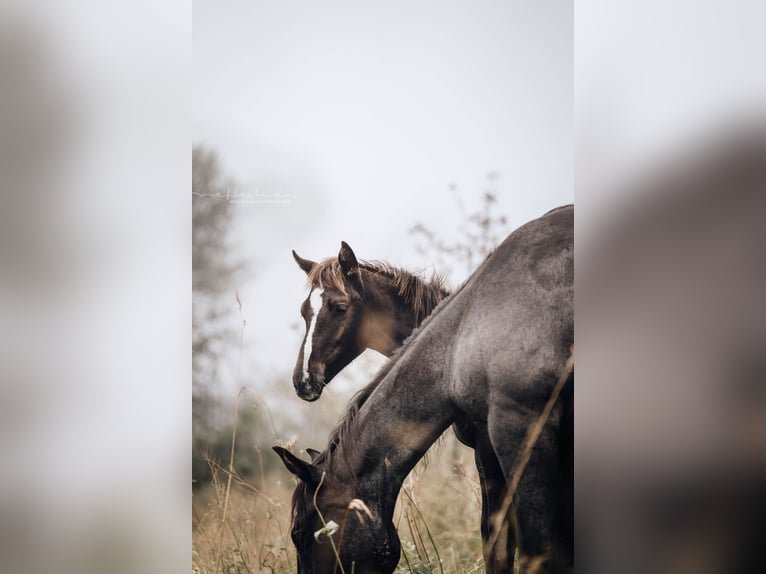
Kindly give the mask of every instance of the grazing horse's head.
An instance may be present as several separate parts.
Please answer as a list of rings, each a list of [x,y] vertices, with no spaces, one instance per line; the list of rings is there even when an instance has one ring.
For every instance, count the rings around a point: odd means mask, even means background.
[[[298,356],[293,375],[293,382],[297,395],[308,402],[319,398],[325,385],[341,370],[363,351],[365,347],[357,340],[362,314],[362,290],[359,264],[352,249],[343,241],[337,260],[318,263],[300,257],[293,250],[293,255],[300,268],[309,276],[310,294],[301,306],[301,313],[306,325],[306,333]]]
[[[312,452],[312,464],[302,460],[278,445],[275,450],[289,471],[298,477],[298,484],[294,492],[292,502],[292,524],[291,537],[297,552],[297,574],[333,574],[341,571],[340,564],[346,573],[365,574],[390,574],[396,569],[400,556],[400,541],[391,520],[384,520],[377,505],[355,498],[348,481],[340,481],[323,472],[323,454]]]

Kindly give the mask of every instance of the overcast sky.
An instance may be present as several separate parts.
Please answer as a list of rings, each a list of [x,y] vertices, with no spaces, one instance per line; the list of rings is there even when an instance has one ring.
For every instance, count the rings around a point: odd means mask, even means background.
[[[216,149],[238,192],[288,201],[282,205],[236,204],[232,235],[254,274],[239,286],[247,322],[243,382],[256,385],[255,380],[292,369],[302,334],[290,327],[299,320],[299,306],[305,295],[304,276],[291,259],[291,248],[314,260],[336,254],[341,240],[349,242],[360,258],[382,259],[418,270],[429,263],[413,251],[414,240],[407,230],[418,221],[451,236],[459,217],[446,189],[453,182],[469,204],[477,199],[489,172],[499,172],[500,205],[514,228],[558,205],[573,201],[572,161],[573,25],[570,2],[265,2],[227,0],[194,4],[193,141]]]

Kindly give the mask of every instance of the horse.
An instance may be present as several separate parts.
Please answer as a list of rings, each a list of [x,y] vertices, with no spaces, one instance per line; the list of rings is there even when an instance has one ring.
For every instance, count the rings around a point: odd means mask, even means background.
[[[389,357],[449,293],[443,276],[436,274],[428,281],[405,270],[380,262],[359,261],[350,246],[343,240],[337,257],[317,262],[302,258],[293,249],[292,254],[299,267],[306,273],[310,292],[301,307],[301,314],[307,327],[293,373],[293,384],[298,396],[307,401],[315,401],[320,397],[323,389],[333,377],[365,350],[371,348]]]
[[[390,357],[433,310],[449,293],[442,275],[434,274],[429,281],[405,270],[382,262],[359,261],[351,247],[342,240],[338,256],[318,262],[303,258],[293,250],[292,254],[297,264],[306,274],[310,292],[300,309],[307,327],[293,374],[293,384],[298,396],[308,401],[316,401],[335,375],[368,347]],[[494,529],[489,518],[500,506],[505,480],[492,450],[476,442],[475,431],[470,425],[455,424],[454,429],[459,441],[475,450],[475,461],[479,475],[482,497],[481,530],[489,572],[494,573],[496,562],[486,546]],[[512,546],[512,540],[506,540],[506,548]]]
[[[573,282],[573,206],[563,206],[517,229],[493,252],[461,288],[440,304],[373,380],[356,395],[321,453],[312,450],[312,462],[304,461],[282,447],[274,447],[287,469],[299,478],[293,497],[292,539],[298,554],[298,573],[307,574],[330,573],[340,564],[347,572],[388,574],[394,571],[400,557],[400,543],[392,521],[395,502],[404,478],[449,425],[456,423],[474,428],[478,451],[492,452],[504,477],[510,477],[528,428],[547,402],[574,341]],[[529,571],[535,557],[547,556],[544,566],[551,572],[571,568],[573,561],[573,373],[567,391],[555,405],[535,445],[514,494],[512,523],[521,571]],[[341,526],[339,536],[323,543],[314,534],[333,521]],[[497,566],[508,572],[509,564]]]

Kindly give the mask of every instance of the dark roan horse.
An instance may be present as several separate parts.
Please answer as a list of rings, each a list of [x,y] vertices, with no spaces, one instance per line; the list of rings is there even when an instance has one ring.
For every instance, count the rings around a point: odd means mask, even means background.
[[[565,363],[573,340],[573,207],[567,206],[553,211],[512,233],[454,296],[445,301],[371,383],[356,396],[323,453],[317,453],[309,464],[282,448],[276,448],[288,469],[300,478],[293,500],[293,540],[298,550],[299,572],[316,574],[335,571],[338,559],[347,571],[393,573],[400,556],[399,541],[392,522],[395,501],[404,478],[440,434],[452,423],[474,429],[478,449],[493,455],[504,477],[509,477],[527,431],[542,410]],[[536,444],[514,496],[513,514],[514,530],[522,571],[529,557],[547,556],[548,571],[567,569],[573,564],[572,453],[573,402],[571,382],[553,411]],[[313,534],[331,520],[343,526],[333,539],[338,544],[318,543]]]

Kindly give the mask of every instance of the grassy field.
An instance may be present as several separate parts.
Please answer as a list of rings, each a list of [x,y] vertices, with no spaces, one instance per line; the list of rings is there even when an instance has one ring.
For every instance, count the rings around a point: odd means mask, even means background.
[[[194,491],[192,524],[193,532],[192,558],[194,571],[202,574],[223,573],[292,573],[296,571],[295,551],[290,539],[290,500],[294,482],[288,472],[282,469],[273,451],[264,449],[259,454],[259,474],[248,477],[232,476],[230,487],[226,469],[213,464],[214,482]],[[397,572],[411,574],[439,573],[460,574],[483,572],[479,527],[480,513],[480,491],[471,450],[459,444],[449,429],[442,438],[429,452],[429,464],[420,463],[406,480],[394,516],[402,546],[402,556]]]

